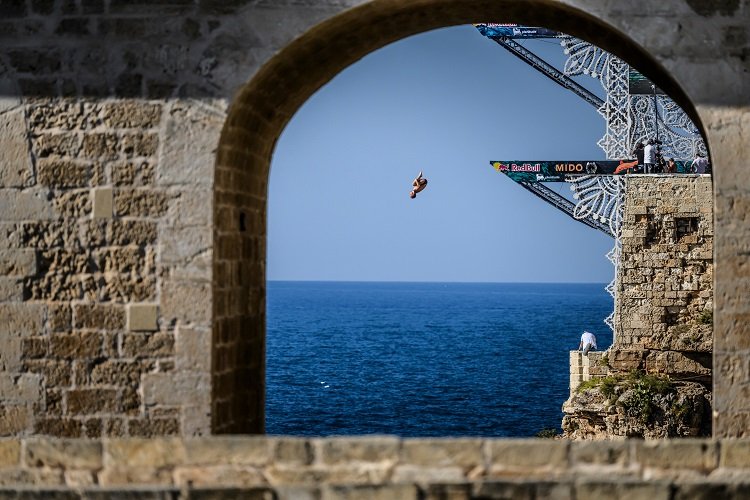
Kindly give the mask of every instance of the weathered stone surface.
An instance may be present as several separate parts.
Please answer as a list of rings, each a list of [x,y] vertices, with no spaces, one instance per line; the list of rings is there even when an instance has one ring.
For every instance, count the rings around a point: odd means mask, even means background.
[[[74,332],[74,333],[52,334],[49,339],[49,354],[52,359],[88,359],[97,357],[101,354],[103,345],[103,338],[101,334],[94,332]]]
[[[75,306],[73,311],[74,323],[74,328],[101,329],[112,330],[123,329],[125,326],[125,311],[122,306],[114,305],[87,305],[81,304]]]
[[[43,467],[82,469],[99,469],[102,465],[102,446],[100,442],[76,440],[62,440],[37,439],[26,442],[24,461],[28,467]]]
[[[56,159],[47,159],[38,161],[38,177],[39,183],[45,186],[60,188],[85,187],[89,184],[91,177],[91,166],[85,163],[77,163],[73,161],[68,161]]]
[[[37,273],[37,266],[36,251],[28,249],[0,249],[0,275],[7,276],[29,276]]]
[[[117,392],[111,389],[75,389],[67,391],[66,395],[68,413],[72,415],[77,415],[90,414],[102,412],[109,413],[116,411],[118,407]]]
[[[156,304],[129,304],[127,307],[127,329],[131,331],[153,331],[157,330],[158,308]]]
[[[26,406],[12,406],[8,405],[0,408],[0,436],[11,436],[20,434],[28,430],[31,420],[31,415]]]
[[[161,185],[188,184],[192,185],[211,184],[213,177],[211,168],[213,164],[213,154],[218,144],[218,140],[224,118],[223,111],[198,104],[192,105],[187,102],[173,104],[166,112],[165,117],[166,137],[192,137],[192,141],[173,141],[167,140],[164,145],[159,160],[160,168],[157,174],[157,182]]]
[[[213,463],[225,463],[233,465],[241,465],[262,466],[271,463],[274,440],[262,437],[231,437],[218,437],[189,439],[185,440],[185,465],[209,465]]]
[[[105,441],[104,446],[104,466],[107,468],[135,466],[147,468],[154,467],[158,468],[183,464],[185,459],[185,447],[183,442],[177,439],[164,438],[162,439],[132,439],[124,440],[120,439]]]
[[[490,474],[497,476],[502,475],[519,468],[526,470],[544,470],[562,466],[567,463],[568,441],[523,440],[509,439],[507,440],[493,440],[488,443]]]
[[[97,219],[107,219],[112,218],[113,214],[114,201],[113,200],[113,192],[112,188],[99,188],[92,190],[93,208],[93,217]]]
[[[155,373],[143,375],[142,384],[145,404],[180,405],[200,398],[199,394],[210,391],[210,377],[206,374],[182,373],[173,374]]]
[[[23,110],[19,109],[11,112],[0,114],[0,187],[19,187],[31,185],[33,170],[26,131],[26,127]]]
[[[52,207],[47,198],[47,191],[39,189],[28,189],[22,190],[0,188],[0,211],[3,215],[3,221],[10,221],[44,220],[52,218]]]

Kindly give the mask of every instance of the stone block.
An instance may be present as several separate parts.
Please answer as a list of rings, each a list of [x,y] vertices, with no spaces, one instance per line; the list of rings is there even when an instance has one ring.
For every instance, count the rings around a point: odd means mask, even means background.
[[[570,447],[570,462],[573,467],[584,466],[590,465],[595,467],[600,466],[615,465],[624,469],[629,464],[629,443],[625,441],[572,441]]]
[[[114,199],[115,214],[120,217],[158,218],[163,216],[167,212],[169,199],[165,192],[147,188],[131,189],[122,189],[118,188],[115,192]]]
[[[513,439],[488,440],[487,447],[489,454],[490,472],[494,475],[501,475],[509,471],[520,469],[528,470],[541,469],[552,471],[562,471],[567,467],[568,453],[568,441],[532,439],[525,440]]]
[[[102,108],[102,116],[104,124],[111,128],[118,129],[125,129],[129,128],[146,129],[158,127],[161,119],[162,109],[162,105],[153,103],[143,103],[136,100],[124,100],[122,101],[105,104]]]
[[[180,322],[191,322],[197,325],[208,327],[212,316],[211,285],[207,282],[164,280],[162,285],[161,304],[162,319],[168,322],[179,319]]]
[[[333,465],[345,465],[354,462],[364,462],[375,463],[379,462],[396,463],[399,458],[400,439],[393,436],[379,436],[373,437],[328,438],[324,440],[316,441],[315,445],[319,447],[319,456],[322,463]],[[475,443],[471,442],[470,446]]]
[[[207,486],[236,487],[259,486],[266,485],[267,482],[262,472],[252,467],[247,467],[219,464],[221,465],[187,466],[182,466],[175,469],[174,474],[174,481],[177,486],[191,485],[196,487]]]
[[[0,336],[11,336],[15,337],[40,335],[43,332],[46,313],[46,308],[39,304],[0,304],[0,319]]]
[[[0,276],[0,302],[21,302],[23,299],[23,282],[20,278]]]
[[[92,217],[95,219],[110,219],[113,215],[113,188],[96,188],[92,190],[93,207],[92,212]]]
[[[175,334],[175,360],[177,370],[209,373],[211,369],[212,333],[209,329],[198,329],[179,326]]]
[[[321,500],[351,500],[363,498],[370,500],[391,500],[395,499],[404,500],[415,500],[422,498],[417,487],[411,484],[394,484],[392,485],[379,485],[341,486],[333,485],[322,488],[321,495]]]
[[[34,403],[40,401],[41,391],[41,381],[39,375],[26,373],[20,375],[0,373],[0,397],[2,397],[3,403],[16,404],[21,404]]]
[[[29,467],[44,467],[78,469],[97,469],[102,467],[102,444],[96,441],[78,440],[29,439],[26,443],[24,457],[25,464]]]
[[[272,443],[274,463],[285,465],[311,465],[315,459],[314,449],[311,441],[304,438],[281,437],[274,439]]]
[[[721,441],[719,448],[720,450],[720,459],[719,464],[721,467],[736,468],[741,468],[745,469],[750,468],[750,440],[746,439],[726,439]]]
[[[102,354],[103,340],[101,334],[94,332],[75,332],[73,333],[52,334],[49,338],[49,356],[54,359],[92,359]]]
[[[185,446],[182,440],[174,438],[156,438],[150,439],[131,438],[127,439],[112,439],[104,442],[104,468],[129,467],[141,467],[153,469],[184,465],[185,459]]]
[[[21,453],[21,441],[17,439],[10,439],[6,438],[4,439],[0,439],[0,468],[6,468],[20,465]]]
[[[89,304],[80,304],[74,306],[73,315],[74,328],[113,330],[119,330],[125,327],[125,311],[123,306],[119,305]]]
[[[473,468],[483,463],[482,444],[481,439],[407,439],[402,442],[400,454],[400,461],[407,464],[422,466],[456,466],[468,470]]]
[[[31,416],[27,406],[17,406],[7,405],[0,408],[0,436],[12,436],[21,434],[28,431],[31,425]]]
[[[118,246],[135,245],[148,245],[156,243],[158,233],[156,223],[151,221],[135,220],[114,220],[108,228],[107,233],[107,240],[109,244]]]
[[[132,419],[128,421],[128,431],[129,435],[137,437],[150,437],[175,436],[180,434],[180,423],[178,418],[150,418],[148,419]]]
[[[220,132],[224,123],[224,111],[193,104],[177,101],[165,112],[165,139],[159,160],[160,167],[157,174],[157,184],[162,185],[178,185],[187,184],[192,186],[201,185],[209,186],[213,184],[213,171],[215,163],[215,152],[218,145]]]
[[[15,221],[42,220],[47,220],[53,218],[53,214],[52,205],[47,197],[48,189],[26,189],[22,191],[14,189],[0,189],[0,212],[5,222]]]
[[[406,483],[423,484],[433,482],[460,482],[465,480],[465,472],[461,467],[455,466],[429,467],[406,464],[395,465],[392,473],[391,480],[395,483]]]
[[[646,482],[635,480],[608,481],[604,480],[580,480],[575,483],[575,496],[576,500],[623,500],[627,499],[638,500],[672,500],[670,482],[654,481]]]
[[[20,187],[30,185],[33,179],[33,171],[30,153],[28,145],[28,137],[23,109],[18,109],[0,115],[0,166],[0,187]]]
[[[111,413],[117,411],[118,405],[117,391],[113,389],[98,389],[74,389],[66,391],[67,412],[71,415],[85,415],[99,413]]]
[[[83,187],[88,186],[92,177],[91,172],[91,166],[86,163],[81,163],[69,160],[51,159],[41,159],[38,163],[38,180],[41,185],[57,188],[70,188]]]
[[[185,464],[192,466],[220,464],[262,467],[271,462],[275,441],[264,436],[235,436],[227,437],[215,436],[217,437],[186,439],[184,443],[185,451]]]
[[[145,405],[173,405],[177,406],[202,400],[203,395],[211,393],[210,374],[179,373],[149,373],[144,375],[142,379],[142,388]]]
[[[660,440],[658,441],[633,441],[634,451],[633,460],[643,468],[655,471],[666,468],[667,463],[670,471],[685,469],[707,474],[716,468],[719,460],[717,442],[706,440]],[[670,474],[669,470],[664,473]]]
[[[116,186],[151,186],[154,182],[154,164],[146,160],[135,160],[133,161],[116,163],[112,165],[112,183]],[[205,205],[205,198],[202,200]]]
[[[166,357],[174,355],[175,351],[174,344],[174,335],[170,332],[162,332],[148,333],[138,332],[140,333],[125,334],[122,338],[122,355],[127,357],[146,358],[151,358]]]
[[[158,309],[157,304],[128,304],[127,309],[127,329],[130,331],[154,331],[158,329],[157,318],[158,320]]]

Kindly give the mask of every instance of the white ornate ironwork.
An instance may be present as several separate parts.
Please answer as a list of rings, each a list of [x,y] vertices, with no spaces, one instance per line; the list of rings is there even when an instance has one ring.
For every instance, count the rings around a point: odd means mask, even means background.
[[[629,66],[620,59],[589,43],[570,36],[562,36],[561,44],[567,57],[563,72],[569,76],[587,75],[599,80],[605,92],[605,103],[598,110],[605,120],[606,126],[605,134],[597,143],[606,154],[607,159],[623,159],[632,157],[634,145],[648,139],[658,139],[662,141],[662,155],[679,159],[690,159],[698,152],[706,154],[706,147],[697,128],[684,111],[666,95],[629,95]],[[587,177],[570,180],[574,197],[578,200],[573,216],[579,218],[591,215],[609,224],[615,239],[614,246],[607,256],[617,270],[621,252],[621,229],[626,185],[623,177]],[[606,288],[616,302],[616,276]],[[614,312],[604,320],[616,335]]]

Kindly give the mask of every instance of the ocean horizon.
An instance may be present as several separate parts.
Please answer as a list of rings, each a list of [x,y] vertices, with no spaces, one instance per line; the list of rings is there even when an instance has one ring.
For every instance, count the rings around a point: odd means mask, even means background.
[[[271,281],[267,282],[266,409],[266,433],[313,436],[391,434],[404,437],[443,436],[529,437],[544,429],[559,429],[562,417],[561,406],[567,397],[569,377],[568,352],[576,348],[583,329],[595,332],[602,350],[612,342],[611,332],[603,321],[612,309],[612,300],[602,283],[536,283],[341,281]]]

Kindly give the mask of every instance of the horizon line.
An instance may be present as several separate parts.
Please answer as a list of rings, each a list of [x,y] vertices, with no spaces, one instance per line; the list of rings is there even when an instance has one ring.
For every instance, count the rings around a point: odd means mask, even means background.
[[[577,284],[584,285],[588,284],[595,285],[608,285],[608,282],[598,282],[594,281],[586,282],[582,281],[578,282],[534,281],[450,281],[428,280],[417,280],[413,281],[399,280],[336,280],[314,279],[266,279],[266,282],[307,283],[395,283],[422,284],[551,284],[555,285],[566,284]]]

